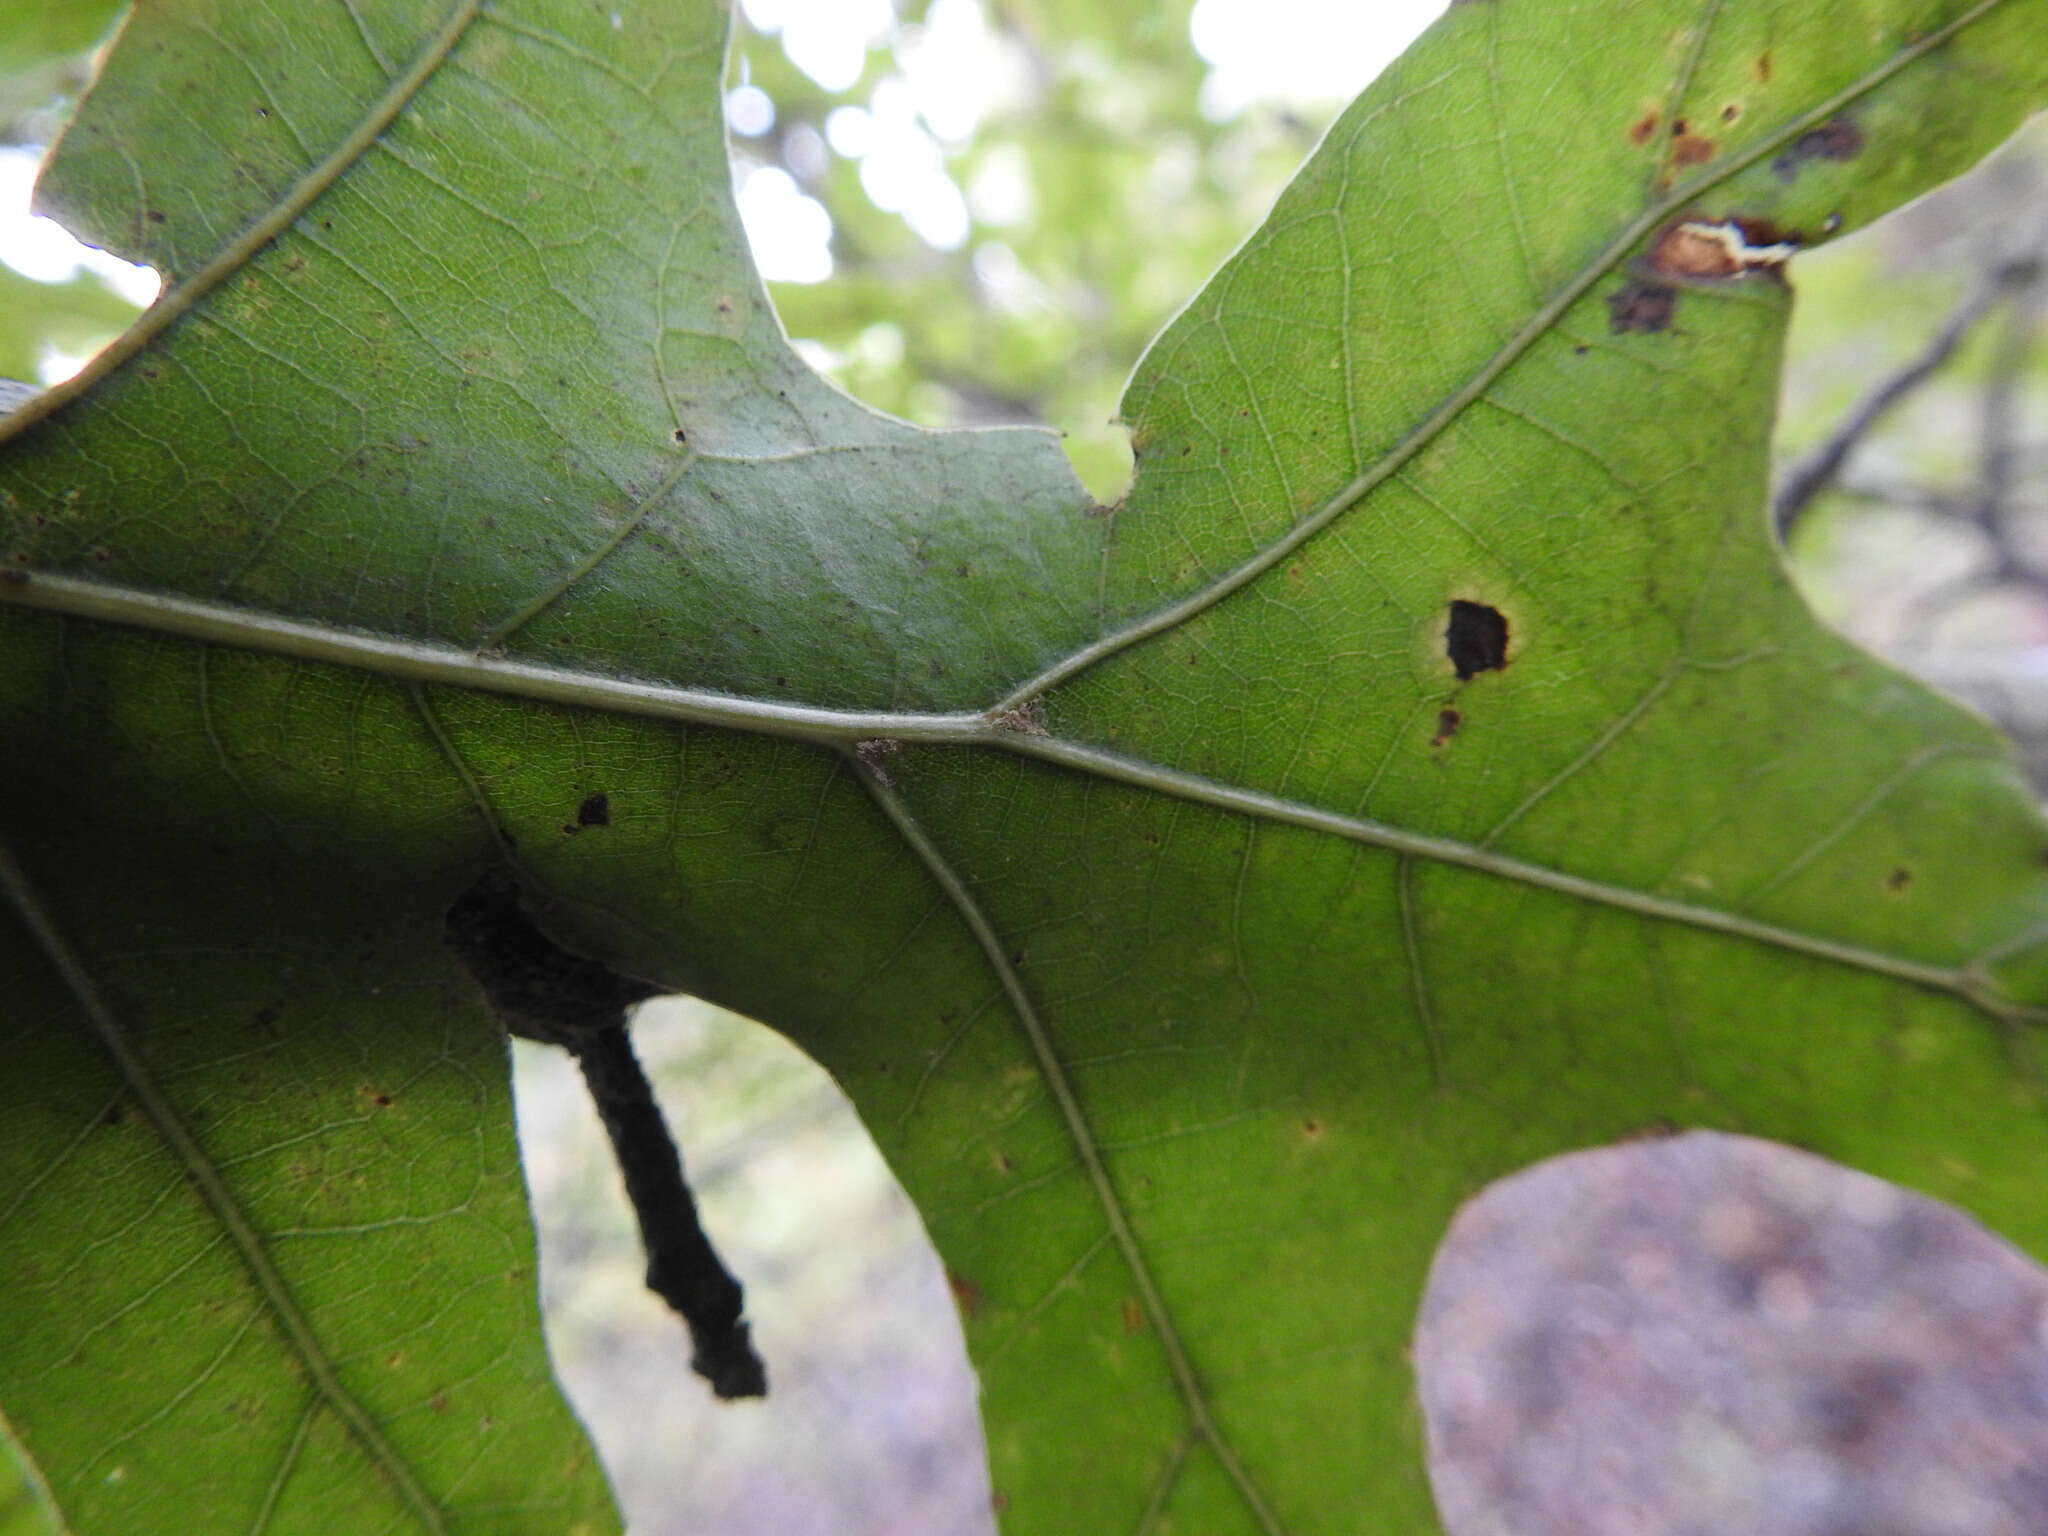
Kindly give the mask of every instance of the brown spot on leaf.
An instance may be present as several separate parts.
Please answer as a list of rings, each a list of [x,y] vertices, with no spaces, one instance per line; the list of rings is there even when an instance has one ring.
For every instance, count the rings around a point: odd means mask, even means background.
[[[1760,82],[1768,83],[1773,78],[1773,66],[1771,53],[1767,50],[1757,57],[1754,66],[1756,76]]]
[[[1855,158],[1864,147],[1865,137],[1859,126],[1848,117],[1838,117],[1801,135],[1773,161],[1773,169],[1782,180],[1794,180],[1804,164],[1813,160],[1846,161]]]
[[[1134,1335],[1142,1331],[1145,1325],[1145,1318],[1139,1302],[1133,1297],[1125,1297],[1121,1305],[1121,1324],[1123,1332],[1127,1335]]]
[[[1675,139],[1672,148],[1672,161],[1675,166],[1686,166],[1699,164],[1711,159],[1715,151],[1715,145],[1713,141],[1696,134],[1686,134]]]
[[[1733,123],[1740,117],[1742,109],[1739,103],[1727,103],[1722,109],[1720,115],[1722,123]]]
[[[1655,134],[1660,120],[1659,112],[1653,107],[1632,123],[1627,131],[1627,136],[1630,142],[1639,147],[1649,143]]]
[[[1309,1140],[1318,1140],[1324,1135],[1324,1127],[1320,1121],[1310,1117],[1302,1122],[1302,1135]]]
[[[1886,881],[1887,888],[1894,892],[1902,891],[1909,886],[1913,878],[1912,870],[1904,867],[1898,867],[1891,872]]]
[[[1509,628],[1506,616],[1493,606],[1455,598],[1450,604],[1445,636],[1446,653],[1460,681],[1467,681],[1480,672],[1503,669],[1507,663]]]
[[[1454,708],[1445,708],[1440,711],[1437,721],[1437,730],[1431,741],[1432,747],[1442,747],[1457,733],[1462,723],[1462,713]]]
[[[1605,301],[1610,309],[1610,329],[1615,335],[1633,331],[1660,332],[1670,328],[1678,293],[1671,286],[1635,279],[1607,296]]]

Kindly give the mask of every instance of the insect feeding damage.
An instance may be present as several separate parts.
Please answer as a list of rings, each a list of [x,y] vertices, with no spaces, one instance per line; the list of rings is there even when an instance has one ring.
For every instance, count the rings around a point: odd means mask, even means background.
[[[1780,275],[1784,263],[1801,248],[1801,241],[1759,221],[1730,218],[1718,221],[1686,220],[1669,225],[1653,242],[1646,263],[1651,272],[1662,277],[1706,281],[1733,279],[1757,273]]]
[[[1679,284],[1724,282],[1759,275],[1782,281],[1784,264],[1803,247],[1802,237],[1760,220],[1733,217],[1717,220],[1690,218],[1671,222],[1655,237],[1636,274],[1606,297],[1612,333],[1659,332],[1669,329],[1675,312]]]
[[[495,1016],[515,1035],[559,1046],[576,1058],[605,1127],[639,1224],[648,1260],[645,1283],[683,1318],[693,1340],[692,1367],[722,1400],[766,1395],[765,1367],[751,1345],[742,1289],[723,1264],[702,1229],[676,1147],[626,1032],[626,1008],[656,994],[659,989],[563,949],[544,934],[522,906],[516,884],[500,871],[488,872],[449,907],[443,933],[451,952],[478,982]]]

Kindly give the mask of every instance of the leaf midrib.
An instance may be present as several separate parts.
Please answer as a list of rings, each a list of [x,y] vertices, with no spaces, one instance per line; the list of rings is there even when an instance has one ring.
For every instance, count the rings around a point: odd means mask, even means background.
[[[1491,845],[1418,832],[1207,777],[1069,738],[1042,734],[999,704],[981,712],[865,711],[786,703],[489,657],[451,647],[401,640],[68,577],[33,576],[24,584],[0,584],[0,608],[8,604],[317,663],[339,665],[408,683],[445,685],[536,702],[779,737],[834,748],[875,738],[922,745],[992,749],[1262,820],[1284,823],[1694,928],[1770,945],[1957,996],[2001,1021],[2048,1020],[2048,1015],[1999,995],[1984,972],[1996,949],[1954,965],[1936,965],[1751,918],[1735,911],[1672,899],[1503,854]]]
[[[302,659],[333,663],[417,683],[438,683],[551,703],[775,735],[835,746],[868,738],[1001,748],[1155,791],[1480,871],[1670,921],[1751,939],[1954,994],[2005,1020],[2037,1014],[1995,994],[1976,956],[1957,967],[1934,966],[1757,921],[1723,909],[1673,901],[1497,854],[1490,847],[1396,829],[1007,724],[1044,693],[1143,641],[1184,624],[1272,569],[1410,462],[1647,236],[1703,196],[1822,123],[2008,2],[1980,1],[1731,159],[1648,206],[1530,317],[1472,378],[1446,398],[1410,433],[1311,514],[1237,566],[1180,599],[1068,653],[981,712],[860,711],[793,704],[531,664],[70,577],[30,575],[25,583],[0,584],[0,607],[8,603]],[[149,312],[83,372],[0,419],[0,445],[60,409],[139,352],[306,210],[396,119],[482,11],[484,0],[460,0],[441,29],[353,132],[264,217]],[[653,497],[602,550],[498,625],[493,634],[509,633],[593,571],[638,525]]]

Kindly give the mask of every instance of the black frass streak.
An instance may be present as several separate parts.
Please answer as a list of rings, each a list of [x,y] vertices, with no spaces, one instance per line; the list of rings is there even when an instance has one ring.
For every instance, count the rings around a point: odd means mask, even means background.
[[[691,1366],[722,1399],[766,1396],[765,1368],[752,1346],[743,1314],[743,1290],[724,1266],[704,1233],[674,1144],[624,1028],[610,1028],[565,1042],[576,1058],[605,1125],[639,1223],[648,1260],[645,1283],[686,1320],[695,1346]]]
[[[495,870],[482,877],[447,909],[444,934],[451,951],[480,984],[494,1013],[513,1035],[568,1048],[571,1036],[625,1027],[625,1009],[657,994],[660,989],[617,973],[600,963],[564,950],[545,935],[522,907],[515,882]]]
[[[693,1340],[692,1366],[722,1399],[765,1396],[766,1374],[743,1319],[743,1292],[706,1237],[673,1140],[625,1029],[625,1009],[660,990],[558,947],[521,907],[516,885],[502,873],[490,872],[454,902],[445,919],[445,936],[450,949],[481,985],[492,1009],[511,1034],[559,1046],[575,1056],[606,1129],[639,1225],[648,1261],[646,1284],[684,1319]]]

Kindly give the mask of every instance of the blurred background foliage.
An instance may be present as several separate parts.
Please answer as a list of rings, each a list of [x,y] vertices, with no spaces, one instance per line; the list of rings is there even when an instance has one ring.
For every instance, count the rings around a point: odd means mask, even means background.
[[[742,0],[726,99],[739,204],[788,331],[814,365],[874,406],[934,427],[1022,422],[1055,426],[1094,495],[1113,500],[1129,476],[1129,447],[1113,419],[1123,383],[1143,346],[1252,226],[1335,112],[1437,11],[1441,0],[1159,0],[1133,9],[1076,0]],[[972,1387],[945,1278],[907,1203],[829,1080],[767,1031],[691,1002],[651,1004],[636,1036],[677,1128],[714,1239],[743,1280],[775,1387],[766,1403],[717,1405],[688,1372],[681,1326],[643,1289],[634,1231],[596,1121],[565,1058],[524,1044],[516,1052],[521,1121],[542,1244],[551,1347],[639,1531],[917,1536],[991,1529]],[[1969,697],[2013,728],[2036,767],[2048,766],[2048,244],[2048,124],[2039,123],[1977,173],[1856,238],[1801,258],[1780,432],[1778,511],[1794,573],[1820,613],[1857,640]],[[154,277],[77,247],[27,210],[33,171],[120,9],[118,0],[0,0],[0,377],[48,383],[82,365],[155,291]],[[39,1528],[7,1457],[0,1454],[0,1536]],[[1832,471],[1802,476],[1832,444]]]

